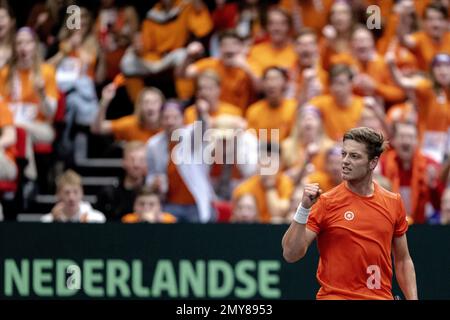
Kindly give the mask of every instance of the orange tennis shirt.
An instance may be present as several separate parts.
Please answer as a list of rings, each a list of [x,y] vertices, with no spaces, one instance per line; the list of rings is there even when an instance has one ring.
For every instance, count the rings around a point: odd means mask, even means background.
[[[374,193],[370,196],[362,196],[350,191],[345,181],[335,188],[322,195],[312,208],[307,224],[307,228],[316,233],[320,257],[317,273],[317,278],[321,287],[316,295],[317,299],[394,299],[391,292],[392,286],[392,279],[391,244],[394,237],[399,237],[406,233],[408,226],[405,210],[400,195],[387,191],[374,182]]]

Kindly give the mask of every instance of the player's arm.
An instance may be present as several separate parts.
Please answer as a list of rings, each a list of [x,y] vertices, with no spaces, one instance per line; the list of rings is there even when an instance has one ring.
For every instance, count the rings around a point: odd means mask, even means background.
[[[310,244],[311,244],[316,237],[316,233],[306,228],[306,224],[311,206],[316,202],[320,195],[321,191],[318,184],[307,184],[305,187],[301,203],[294,218],[294,219],[282,239],[283,256],[287,262],[292,263],[297,261],[304,257]]]
[[[394,258],[394,262],[396,277],[398,283],[404,295],[407,300],[417,300],[418,298],[416,280],[414,265],[408,249],[406,234],[394,238],[392,246],[392,251]]]

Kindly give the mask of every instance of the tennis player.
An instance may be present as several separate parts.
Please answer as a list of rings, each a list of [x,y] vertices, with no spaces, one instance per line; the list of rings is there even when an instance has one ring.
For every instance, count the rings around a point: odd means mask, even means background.
[[[366,127],[350,129],[343,137],[342,164],[342,175],[344,182],[323,195],[317,183],[305,185],[302,199],[293,220],[282,241],[283,255],[287,262],[293,263],[304,257],[310,244],[317,238],[320,256],[317,277],[321,287],[317,294],[316,299],[393,299],[392,291],[392,267],[391,252],[393,256],[397,281],[406,299],[418,299],[414,265],[409,253],[406,234],[408,227],[404,206],[400,195],[389,192],[373,181],[372,175],[381,154],[385,149],[387,144],[382,134]]]

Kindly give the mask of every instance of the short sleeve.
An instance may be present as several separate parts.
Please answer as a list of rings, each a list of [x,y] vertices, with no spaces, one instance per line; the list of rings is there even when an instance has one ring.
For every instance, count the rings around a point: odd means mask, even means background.
[[[318,201],[312,206],[310,214],[308,218],[307,224],[307,228],[316,233],[317,234],[319,234],[322,228],[323,228],[322,223],[324,212],[324,201],[325,201],[323,197],[320,197]]]
[[[402,199],[399,193],[398,196],[397,201],[398,203],[396,215],[396,220],[394,233],[394,237],[399,237],[406,233],[408,229],[408,224],[406,212]]]

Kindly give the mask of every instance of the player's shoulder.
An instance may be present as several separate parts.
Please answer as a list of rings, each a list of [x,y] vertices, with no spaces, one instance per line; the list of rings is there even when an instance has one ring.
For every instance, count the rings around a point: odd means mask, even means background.
[[[333,207],[333,205],[341,203],[342,204],[345,200],[346,197],[348,197],[348,192],[346,192],[346,188],[344,184],[344,182],[342,182],[342,183],[333,188],[326,192],[321,195],[320,198],[324,206],[328,208]]]
[[[395,201],[400,199],[400,197],[399,193],[395,193],[388,190],[381,186],[375,182],[374,183],[376,186],[376,191],[378,194],[380,196],[387,199],[393,200]]]

